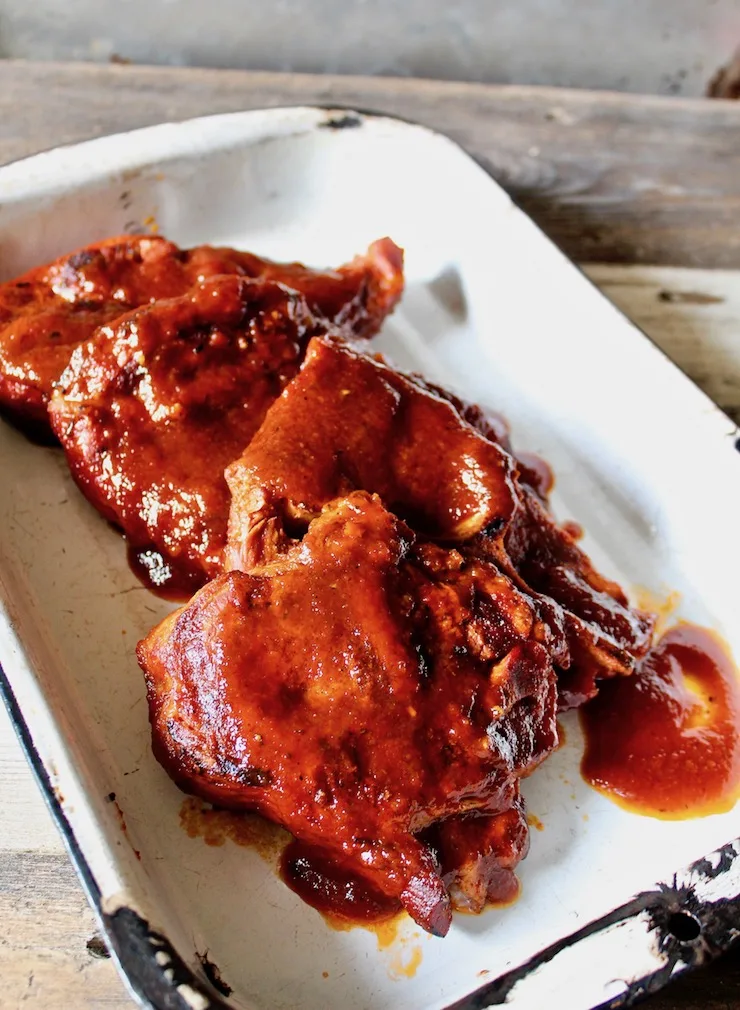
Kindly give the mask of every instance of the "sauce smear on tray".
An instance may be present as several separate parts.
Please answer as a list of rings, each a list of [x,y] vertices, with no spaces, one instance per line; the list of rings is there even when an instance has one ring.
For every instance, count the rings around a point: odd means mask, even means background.
[[[629,810],[665,819],[679,819],[725,812],[733,806],[740,793],[740,679],[731,658],[718,636],[701,627],[681,622],[662,636],[634,676],[604,681],[597,696],[580,711],[586,743],[581,772],[589,783]]]

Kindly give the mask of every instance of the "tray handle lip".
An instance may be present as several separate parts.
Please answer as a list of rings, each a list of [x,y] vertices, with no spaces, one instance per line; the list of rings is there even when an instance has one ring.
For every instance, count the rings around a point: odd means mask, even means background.
[[[60,834],[121,975],[132,995],[145,1010],[220,1010],[232,1010],[210,984],[199,979],[163,933],[157,932],[134,910],[124,906],[109,914],[103,910],[101,892],[56,794],[9,681],[0,662],[0,694],[20,744]],[[643,893],[534,955],[527,961],[447,1006],[446,1010],[480,1010],[506,1002],[515,985],[566,948],[611,926],[667,905],[664,896],[669,889],[662,887]],[[463,146],[440,131],[397,114],[334,102],[284,105],[219,114],[213,116],[304,109],[325,112],[330,116],[314,128],[339,130],[360,128],[364,119],[397,121],[448,142],[469,158],[516,205],[512,198],[495,178],[490,165],[469,153]],[[663,969],[630,982],[627,991],[593,1009],[610,1010],[631,1006],[638,999],[663,987],[674,975]],[[650,336],[632,322],[626,314],[599,292],[620,316],[659,351],[666,361],[699,388]],[[729,435],[740,452],[739,428],[723,409],[710,400],[717,412],[735,429]],[[721,954],[734,938],[707,937],[712,945],[710,957]],[[597,285],[536,226],[543,236],[577,270],[592,288]],[[3,164],[1,169],[59,148],[54,147]],[[105,137],[93,137],[61,146],[72,148],[92,143]],[[174,121],[178,126],[213,117],[207,115]],[[161,123],[122,132],[120,136],[169,124]],[[190,1002],[180,989],[190,989],[198,1002]],[[699,960],[684,964],[682,972],[698,966]],[[740,837],[723,848],[740,847]],[[727,899],[740,907],[740,894]],[[706,857],[691,865],[697,867]]]

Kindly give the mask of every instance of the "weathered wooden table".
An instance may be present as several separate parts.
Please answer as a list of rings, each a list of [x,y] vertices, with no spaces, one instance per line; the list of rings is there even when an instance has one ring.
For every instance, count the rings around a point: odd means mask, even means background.
[[[569,255],[583,264],[590,277],[736,420],[740,420],[740,104],[542,89],[396,80],[112,66],[35,64],[0,61],[0,164],[57,145],[171,119],[249,108],[295,104],[336,104],[389,112],[430,125],[458,140],[509,190],[518,202]],[[110,961],[101,958],[95,922],[5,715],[0,714],[0,1008],[40,1005],[47,1010],[125,1007],[132,1005]],[[736,1010],[740,1005],[740,950],[734,949],[713,965],[684,977],[646,1003],[653,1010]]]

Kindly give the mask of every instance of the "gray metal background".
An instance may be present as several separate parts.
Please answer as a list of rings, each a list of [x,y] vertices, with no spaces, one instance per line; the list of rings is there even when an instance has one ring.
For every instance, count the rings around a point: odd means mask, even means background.
[[[710,77],[740,43],[740,0],[434,0],[0,0],[0,56],[105,61],[117,56],[136,62],[284,70],[417,76],[490,82],[545,84],[667,94],[703,95]]]

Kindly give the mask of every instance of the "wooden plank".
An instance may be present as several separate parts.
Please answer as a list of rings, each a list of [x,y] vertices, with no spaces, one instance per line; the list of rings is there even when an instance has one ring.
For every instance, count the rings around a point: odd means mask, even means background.
[[[95,960],[86,947],[97,931],[94,919],[4,713],[0,710],[0,977],[0,1007],[16,1007],[35,1000],[49,1010],[128,1007],[132,1005],[110,961]],[[740,272],[591,264],[585,272],[634,321],[737,420],[740,415]],[[714,965],[681,979],[645,1004],[647,1010],[735,1010],[740,1004],[740,947]]]
[[[0,701],[0,812],[0,857],[4,852],[25,851],[39,853],[50,853],[58,855],[64,851],[62,843],[23,755],[6,711]]]
[[[112,1008],[130,1010],[133,1004],[111,960],[93,955],[87,944],[97,936],[97,925],[71,865],[65,856],[30,853],[4,853],[0,859],[0,1008],[12,1008],[38,1006],[51,1010]],[[91,949],[99,951],[100,947],[93,943]]]
[[[382,111],[426,124],[448,134],[470,151],[570,256],[576,260],[740,268],[740,103],[552,89],[411,80],[145,67],[25,63],[0,60],[0,163],[57,145],[162,121],[241,109],[292,104],[339,104]]]
[[[740,423],[740,274],[732,271],[699,271],[687,269],[592,264],[585,266],[585,272],[618,307],[622,309],[690,377],[738,423]]]

